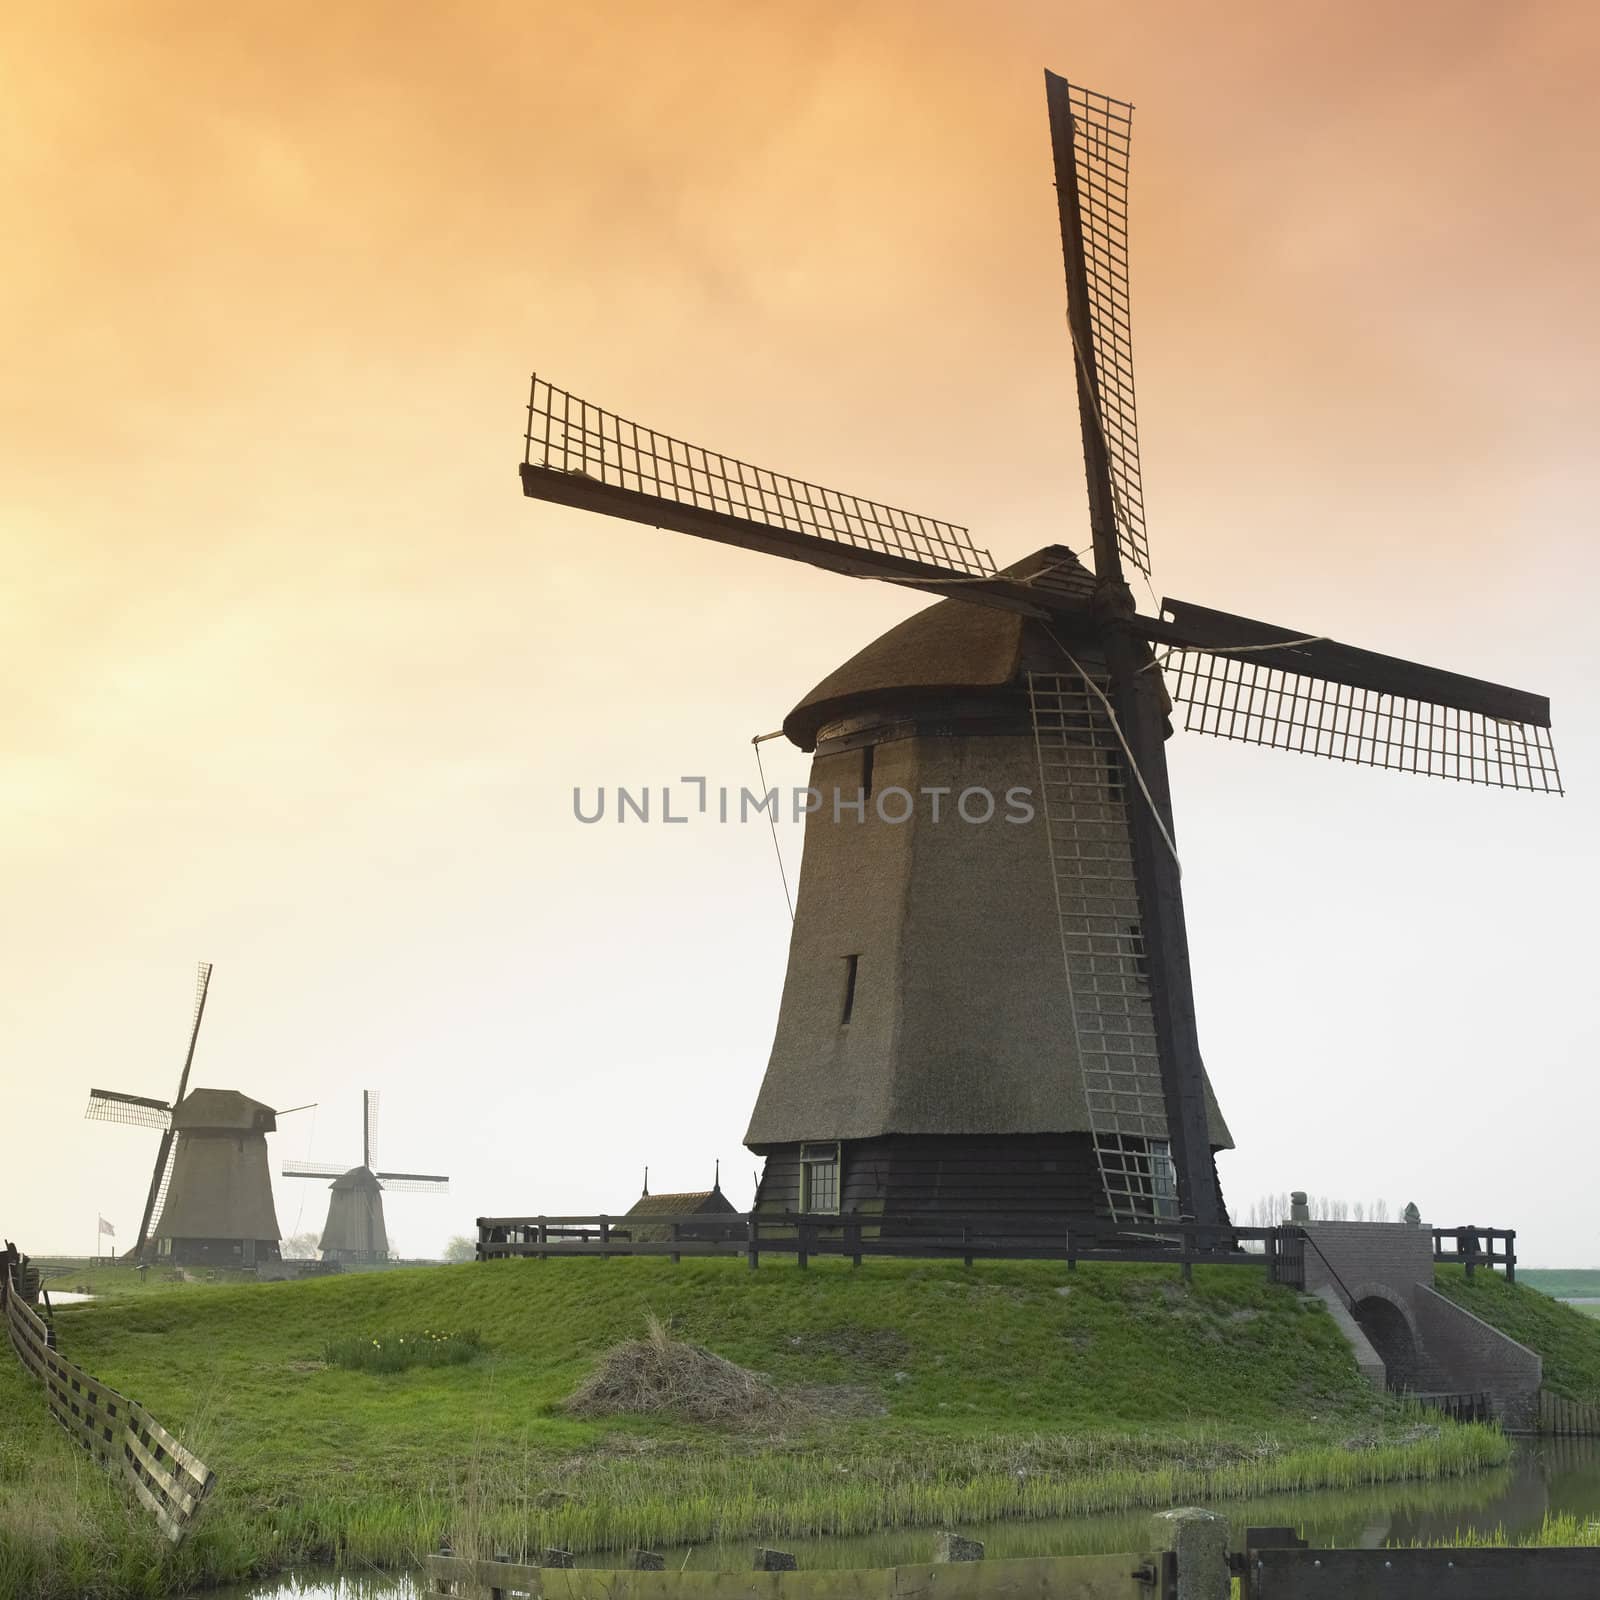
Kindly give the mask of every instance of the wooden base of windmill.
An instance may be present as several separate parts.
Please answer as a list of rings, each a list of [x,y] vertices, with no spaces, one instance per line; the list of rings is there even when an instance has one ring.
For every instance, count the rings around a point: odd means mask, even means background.
[[[946,1229],[951,1218],[965,1218],[994,1236],[1020,1243],[1069,1219],[1076,1225],[1114,1229],[1089,1133],[1065,1133],[1053,1135],[973,1136],[891,1135],[870,1139],[778,1145],[767,1149],[754,1208],[764,1215],[828,1212],[868,1212],[884,1216],[884,1236],[915,1236]]]

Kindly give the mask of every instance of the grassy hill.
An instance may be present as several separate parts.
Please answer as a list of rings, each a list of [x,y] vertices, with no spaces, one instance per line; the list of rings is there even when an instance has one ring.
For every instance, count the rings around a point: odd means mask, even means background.
[[[1460,1472],[1503,1458],[1505,1445],[1487,1429],[1425,1429],[1366,1387],[1322,1306],[1240,1269],[1200,1269],[1189,1287],[1168,1267],[902,1263],[771,1265],[751,1275],[740,1261],[614,1260],[485,1264],[110,1298],[58,1313],[60,1348],[79,1364],[142,1402],[214,1465],[220,1486],[189,1544],[173,1555],[79,1462],[14,1361],[0,1362],[0,1595],[153,1593],[320,1557],[404,1563],[450,1533],[459,1546],[476,1531],[502,1548],[610,1549],[1054,1514]],[[786,1411],[713,1428],[665,1415],[578,1419],[561,1406],[611,1346],[640,1335],[648,1316],[775,1383]],[[477,1332],[485,1354],[468,1364],[380,1375],[324,1365],[328,1342]]]
[[[1544,1362],[1543,1381],[1546,1388],[1569,1399],[1600,1404],[1600,1321],[1554,1299],[1541,1289],[1506,1282],[1500,1274],[1477,1271],[1469,1284],[1461,1267],[1436,1268],[1436,1287],[1450,1298],[1517,1341],[1539,1352]]]

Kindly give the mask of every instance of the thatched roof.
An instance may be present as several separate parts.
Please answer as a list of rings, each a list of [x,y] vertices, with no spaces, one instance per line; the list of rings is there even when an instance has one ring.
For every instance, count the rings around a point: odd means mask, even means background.
[[[903,700],[908,706],[936,696],[1006,688],[1020,677],[1026,637],[1041,631],[1019,614],[953,598],[928,607],[884,633],[815,686],[784,719],[784,734],[803,750],[815,749],[819,728],[860,708]],[[1049,546],[1004,569],[1008,575],[1027,578],[1043,574],[1042,585],[1088,598],[1093,578],[1066,547]]]

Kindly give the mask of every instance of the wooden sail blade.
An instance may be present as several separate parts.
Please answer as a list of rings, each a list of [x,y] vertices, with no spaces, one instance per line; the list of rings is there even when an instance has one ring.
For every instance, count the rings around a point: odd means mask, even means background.
[[[169,1136],[163,1143],[163,1148],[156,1167],[157,1176],[148,1205],[148,1221],[142,1224],[141,1235],[137,1248],[141,1254],[146,1239],[158,1231],[171,1182],[177,1151],[177,1141]]]
[[[754,466],[638,425],[533,377],[522,484],[528,496],[808,563],[853,577],[881,579],[1044,617],[1049,607],[1026,583],[997,576],[992,558],[964,528]]]
[[[1551,739],[1548,698],[1338,643],[1329,639],[1169,599],[1162,620],[1138,618],[1131,625],[1146,638],[1171,647],[1163,662],[1169,693],[1184,708],[1186,729],[1275,748],[1461,781],[1548,793],[1563,792]]]
[[[350,1168],[346,1166],[339,1166],[305,1161],[289,1160],[284,1163],[281,1169],[281,1176],[332,1180],[343,1176]]]
[[[1128,168],[1133,106],[1046,73],[1046,86],[1079,399],[1099,576],[1116,577],[1108,558],[1117,553],[1147,576],[1151,570],[1140,465],[1131,338],[1128,232]]]
[[[437,1193],[448,1192],[449,1176],[402,1173],[391,1173],[377,1172],[376,1176],[384,1190],[398,1192],[432,1192]]]
[[[379,1091],[363,1091],[363,1164],[371,1171],[375,1162],[379,1109]]]
[[[166,1130],[171,1127],[171,1110],[165,1101],[96,1088],[92,1088],[85,1115],[86,1119],[103,1121]]]

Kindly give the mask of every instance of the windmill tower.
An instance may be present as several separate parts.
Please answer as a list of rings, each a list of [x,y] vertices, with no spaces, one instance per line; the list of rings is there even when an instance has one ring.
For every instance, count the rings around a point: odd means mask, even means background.
[[[929,592],[943,601],[891,630],[818,686],[789,714],[783,732],[815,757],[811,787],[843,804],[809,816],[799,897],[773,1053],[746,1140],[766,1160],[760,1204],[816,1212],[875,1203],[1013,1214],[1024,1209],[1089,1210],[1118,1226],[1181,1215],[1221,1230],[1227,1223],[1212,1153],[1229,1142],[1200,1058],[1165,741],[1177,706],[1188,730],[1361,764],[1533,792],[1560,793],[1546,698],[1339,644],[1315,630],[1274,626],[1175,599],[1140,615],[1125,570],[1152,570],[1141,484],[1129,322],[1127,210],[1131,106],[1045,74],[1094,567],[1055,546],[1002,571],[964,529],[753,466],[638,425],[534,377],[521,478],[525,495]],[[1023,790],[1032,815],[975,826],[949,825],[963,789],[995,799]],[[920,805],[891,824],[878,803],[892,788]],[[944,794],[946,822],[924,819],[928,791]]]
[[[162,1132],[132,1259],[143,1260],[150,1255],[179,1264],[246,1267],[278,1259],[280,1235],[272,1195],[265,1136],[276,1129],[276,1111],[234,1090],[187,1088],[213,968],[201,962],[188,1045],[176,1094],[171,1102],[103,1089],[92,1089],[85,1117],[158,1129]]]
[[[379,1100],[377,1091],[363,1091],[362,1164],[349,1168],[299,1161],[288,1161],[282,1169],[284,1177],[331,1179],[329,1213],[318,1247],[324,1260],[356,1263],[387,1261],[389,1253],[382,1198],[384,1191],[431,1193],[448,1192],[448,1176],[379,1172],[374,1169]]]

